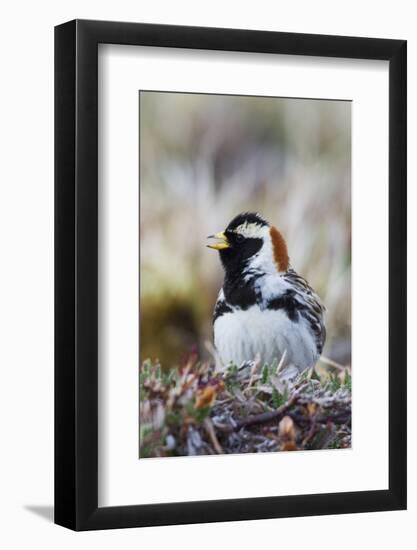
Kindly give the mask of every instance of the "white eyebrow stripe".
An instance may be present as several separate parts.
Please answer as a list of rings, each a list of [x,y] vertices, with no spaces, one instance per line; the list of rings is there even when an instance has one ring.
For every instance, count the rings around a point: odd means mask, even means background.
[[[265,233],[265,229],[268,229],[268,227],[257,223],[249,223],[245,222],[236,228],[234,232],[242,235],[247,238],[259,238],[263,237]]]

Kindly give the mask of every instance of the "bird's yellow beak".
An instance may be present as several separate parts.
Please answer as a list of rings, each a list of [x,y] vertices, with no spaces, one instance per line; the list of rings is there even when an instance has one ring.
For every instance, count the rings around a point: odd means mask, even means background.
[[[215,243],[211,244],[207,244],[207,247],[211,248],[215,250],[223,250],[231,247],[224,232],[220,232],[218,233],[213,235],[209,235],[208,238],[215,238],[219,240],[220,242]]]

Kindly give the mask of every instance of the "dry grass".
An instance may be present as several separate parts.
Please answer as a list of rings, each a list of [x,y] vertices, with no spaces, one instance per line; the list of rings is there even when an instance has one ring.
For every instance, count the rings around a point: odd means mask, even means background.
[[[162,370],[159,364],[144,362],[140,371],[140,458],[157,457],[266,452],[347,448],[351,446],[351,377],[349,368],[322,368],[320,377],[315,371],[309,371],[292,380],[284,379],[279,365],[262,365],[256,362],[246,363],[239,367],[231,364],[223,374],[216,373],[210,363],[198,363],[196,354],[192,354],[183,367]]]

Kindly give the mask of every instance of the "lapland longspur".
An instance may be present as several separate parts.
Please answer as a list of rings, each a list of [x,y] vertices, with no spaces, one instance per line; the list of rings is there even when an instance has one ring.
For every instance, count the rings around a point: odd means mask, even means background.
[[[286,242],[279,231],[256,213],[242,213],[235,217],[223,232],[209,236],[218,242],[206,245],[218,251],[225,273],[224,284],[218,295],[213,318],[215,345],[223,367],[232,362],[238,365],[256,358],[270,364],[275,360],[301,372],[315,365],[322,351],[325,340],[324,308],[318,296],[304,278],[299,275],[290,266]]]

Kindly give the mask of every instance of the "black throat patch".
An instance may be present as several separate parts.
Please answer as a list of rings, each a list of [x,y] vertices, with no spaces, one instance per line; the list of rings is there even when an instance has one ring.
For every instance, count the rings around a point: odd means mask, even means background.
[[[220,250],[220,258],[225,271],[226,278],[236,279],[237,277],[241,277],[248,264],[248,260],[260,251],[263,245],[263,238],[245,238],[243,242],[238,242],[236,233],[226,231],[225,233],[230,244],[230,248]]]
[[[238,276],[234,277],[226,273],[223,289],[226,302],[232,306],[245,310],[257,303],[259,297],[255,288],[255,281],[259,277],[255,276],[245,279],[240,272]]]

